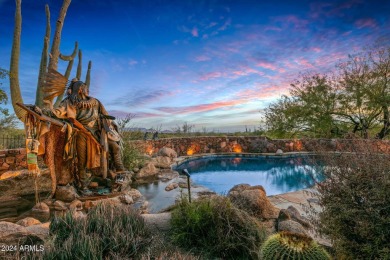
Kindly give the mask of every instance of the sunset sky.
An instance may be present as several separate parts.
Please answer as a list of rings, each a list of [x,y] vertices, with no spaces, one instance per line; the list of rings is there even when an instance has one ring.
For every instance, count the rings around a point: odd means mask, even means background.
[[[309,71],[325,73],[333,70],[336,63],[377,40],[390,44],[390,1],[369,0],[325,1],[259,1],[234,0],[192,1],[80,0],[73,0],[68,10],[64,25],[60,50],[65,54],[70,54],[76,40],[83,52],[83,81],[85,77],[88,60],[92,61],[91,95],[101,100],[111,114],[121,116],[131,113],[136,115],[132,126],[143,127],[160,127],[170,129],[185,122],[192,124],[199,130],[243,131],[246,125],[252,128],[259,125],[262,109],[283,94],[287,94],[289,85],[302,73]],[[52,35],[62,0],[22,0],[22,38],[20,66],[20,82],[25,103],[34,103],[38,71],[45,30],[45,3],[50,5]],[[13,33],[15,5],[14,0],[0,0],[0,67],[9,69],[9,64]],[[59,71],[64,74],[67,63],[60,61]],[[3,82],[2,88],[9,92],[9,82]],[[76,62],[71,78],[76,73]]]

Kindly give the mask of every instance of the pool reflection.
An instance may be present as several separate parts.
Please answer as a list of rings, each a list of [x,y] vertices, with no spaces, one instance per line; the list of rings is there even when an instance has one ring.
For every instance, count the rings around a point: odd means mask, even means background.
[[[205,186],[218,193],[223,194],[227,193],[234,185],[241,183],[247,183],[251,185],[262,185],[265,189],[268,195],[274,195],[298,190],[312,186],[314,183],[314,179],[320,179],[320,169],[314,157],[303,156],[299,157],[277,157],[273,158],[259,157],[216,157],[197,159],[186,162],[176,167],[176,170],[187,168],[191,174],[191,177],[194,183]]]

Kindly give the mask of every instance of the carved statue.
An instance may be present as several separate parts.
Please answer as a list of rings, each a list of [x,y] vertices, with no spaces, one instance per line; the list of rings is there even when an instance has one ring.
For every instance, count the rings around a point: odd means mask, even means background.
[[[112,178],[116,177],[117,182],[123,179],[120,175],[125,172],[121,157],[120,144],[121,138],[117,131],[116,125],[114,121],[114,117],[108,115],[107,111],[99,100],[90,96],[89,95],[87,86],[81,81],[73,80],[67,89],[66,96],[56,109],[51,102],[46,100],[45,103],[49,104],[49,109],[40,109],[37,105],[34,109],[37,113],[65,120],[69,123],[67,126],[66,143],[64,149],[63,157],[64,161],[77,159],[77,175],[79,182],[79,188],[84,195],[90,195],[91,191],[87,188],[91,180],[91,176],[93,172],[96,174],[96,170],[101,170],[97,174],[101,175],[103,178],[107,178],[108,168],[107,162],[109,154],[115,170],[115,174],[110,176]]]

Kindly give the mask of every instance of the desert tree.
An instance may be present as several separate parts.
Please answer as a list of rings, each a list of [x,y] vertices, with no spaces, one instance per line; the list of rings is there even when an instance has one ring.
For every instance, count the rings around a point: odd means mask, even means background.
[[[5,130],[13,129],[16,127],[17,123],[17,119],[14,115],[9,113],[9,109],[0,106],[0,131],[4,133]],[[3,89],[0,89],[0,105],[4,104],[5,105],[8,101],[8,97],[6,93]],[[9,74],[7,70],[3,69],[0,68],[0,79],[5,79]],[[0,87],[2,84],[2,82],[0,82]]]
[[[390,198],[389,194],[390,184],[390,164],[389,147],[385,148],[380,141],[363,139],[356,139],[343,143],[346,153],[329,153],[328,149],[319,145],[315,148],[318,154],[315,158],[323,177],[316,185],[316,190],[312,195],[318,200],[307,208],[308,215],[317,231],[331,240],[336,253],[336,259],[388,259],[390,252],[390,230],[389,226],[390,216]],[[383,153],[386,148],[387,152]]]
[[[390,118],[389,114],[390,96],[390,47],[376,47],[355,55],[350,54],[347,61],[337,64],[336,69],[333,73],[327,74],[310,73],[301,75],[291,86],[288,96],[283,96],[264,110],[265,119],[268,129],[277,136],[282,137],[288,135],[294,136],[301,135],[312,137],[329,137],[342,135],[348,131],[355,134],[359,133],[363,138],[368,138],[370,132],[374,132],[376,138],[382,139],[390,134]]]

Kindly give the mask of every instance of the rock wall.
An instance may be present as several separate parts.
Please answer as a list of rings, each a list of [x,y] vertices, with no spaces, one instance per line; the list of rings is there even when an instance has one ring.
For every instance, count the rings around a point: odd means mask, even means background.
[[[156,153],[163,147],[173,148],[179,156],[188,156],[196,154],[211,153],[276,153],[279,149],[285,152],[296,152],[329,151],[342,151],[346,152],[363,151],[369,147],[374,151],[390,154],[390,140],[373,140],[351,139],[280,139],[272,140],[266,137],[258,136],[232,137],[228,137],[201,137],[171,138],[154,140],[138,141],[132,141],[132,144],[140,149],[144,152],[151,155]]]
[[[0,175],[5,172],[11,170],[19,170],[23,169],[27,167],[26,149],[25,148],[22,148],[18,149],[0,150]]]
[[[240,153],[275,153],[279,148],[284,152],[310,152],[319,150],[352,152],[356,151],[357,147],[362,150],[370,147],[377,152],[390,154],[390,140],[373,140],[351,139],[278,139],[272,140],[266,137],[260,136],[230,137],[232,136],[218,137],[198,137],[176,138],[170,138],[154,140],[138,141],[131,141],[131,143],[146,153],[151,155],[156,153],[163,147],[171,148],[176,151],[178,156],[190,156],[195,154],[212,153],[229,153],[233,152]],[[23,169],[27,167],[25,147],[20,149],[0,150],[0,175],[6,171],[19,170]],[[38,159],[42,164],[42,158]]]

